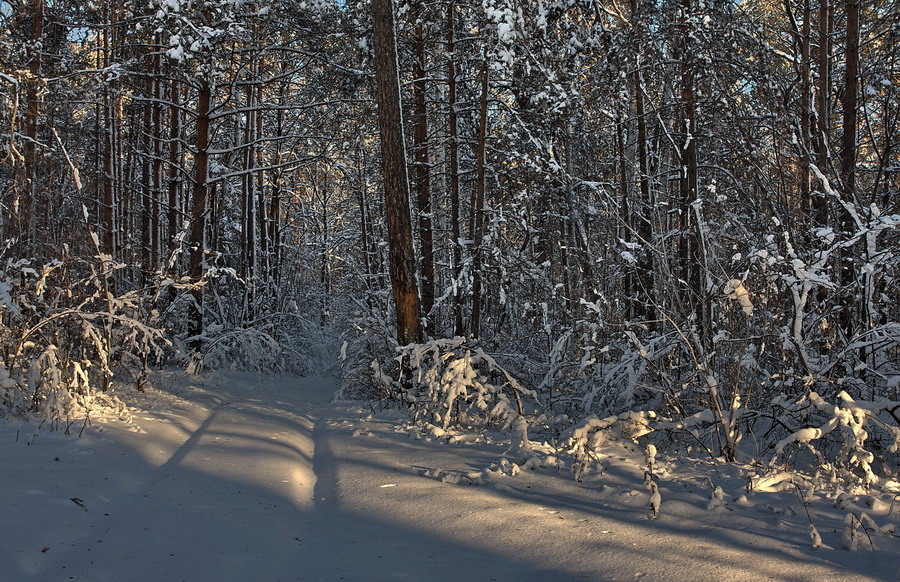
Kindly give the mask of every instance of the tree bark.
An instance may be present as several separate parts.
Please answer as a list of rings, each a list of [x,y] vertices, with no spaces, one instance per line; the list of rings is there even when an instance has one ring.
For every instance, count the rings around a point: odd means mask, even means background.
[[[473,241],[473,256],[472,309],[470,321],[470,330],[473,337],[478,338],[480,334],[482,304],[481,300],[482,284],[482,244],[484,236],[484,211],[486,188],[486,150],[489,84],[487,56],[485,53],[481,77],[481,92],[479,106],[479,122],[475,156],[476,172],[476,182],[472,197],[470,225],[470,237]]]
[[[375,55],[376,99],[378,103],[382,164],[389,244],[389,267],[396,313],[398,342],[402,345],[421,342],[422,336],[420,322],[420,302],[415,275],[415,259],[409,197],[409,189],[401,103],[394,18],[392,0],[373,0],[372,5],[374,26],[373,37]]]
[[[709,304],[705,289],[706,267],[702,245],[702,230],[695,204],[699,196],[699,168],[697,138],[697,116],[695,80],[696,67],[691,53],[688,16],[692,8],[692,0],[684,0],[685,24],[681,58],[681,103],[683,110],[684,131],[681,151],[680,210],[682,217],[682,239],[681,243],[682,273],[681,278],[688,283],[685,307],[696,316],[698,334],[704,344],[711,341],[711,318],[708,312]]]
[[[855,194],[856,184],[857,133],[858,119],[858,99],[860,0],[847,0],[846,9],[846,58],[844,85],[842,150],[841,161],[843,188],[848,201],[852,200]]]
[[[255,106],[255,93],[252,85],[247,85],[246,90],[246,106],[248,110],[246,116],[243,140],[244,144],[243,208],[242,233],[244,237],[244,255],[246,294],[245,298],[246,306],[245,317],[248,321],[254,319],[256,298],[255,294],[257,254],[256,217],[255,167],[255,117],[257,113]]]
[[[829,100],[831,89],[830,59],[831,51],[831,14],[830,0],[820,0],[820,8],[818,18],[818,91],[817,98],[816,159],[819,170],[826,175],[828,166],[830,133],[829,112]],[[815,213],[818,224],[825,226],[828,222],[828,205],[824,196],[818,196],[815,202]]]
[[[363,169],[363,155],[361,139],[357,144],[357,189],[360,217],[360,231],[362,248],[364,260],[365,276],[365,282],[367,290],[371,291],[373,286],[373,279],[375,275],[372,263],[372,251],[371,238],[369,234],[369,212],[367,198],[366,178]]]
[[[160,42],[156,42],[157,53],[154,57],[154,72],[153,95],[154,100],[153,115],[153,166],[152,170],[153,180],[153,197],[151,203],[151,230],[150,237],[151,243],[150,264],[144,267],[149,270],[155,270],[159,268],[160,238],[160,199],[162,195],[162,144],[163,112],[161,98],[162,98],[161,59],[158,51]]]
[[[803,0],[803,20],[800,43],[801,63],[800,71],[801,77],[801,92],[800,125],[802,156],[802,161],[800,165],[800,178],[801,194],[804,206],[811,209],[815,208],[811,198],[810,166],[811,144],[811,108],[812,92],[810,60],[811,56],[811,13],[810,0]]]
[[[191,217],[191,249],[189,263],[189,274],[193,284],[191,293],[194,299],[194,312],[191,317],[189,335],[196,338],[203,333],[203,295],[201,283],[204,272],[204,242],[208,186],[208,159],[211,89],[209,83],[205,79],[200,81],[198,100],[196,126],[196,143],[193,195]],[[200,348],[201,343],[197,338],[193,346],[196,351]]]
[[[448,163],[450,193],[451,231],[451,249],[453,285],[455,291],[452,298],[452,311],[454,335],[459,336],[465,335],[462,313],[462,303],[461,274],[462,270],[461,247],[460,203],[459,184],[458,139],[456,59],[455,52],[455,1],[451,0],[448,4],[447,31],[448,119],[449,128]]]
[[[414,145],[416,196],[418,215],[419,236],[421,247],[421,308],[425,321],[425,333],[430,334],[434,328],[432,311],[435,299],[435,276],[432,222],[432,207],[430,187],[430,169],[428,129],[425,39],[424,34],[424,2],[417,3],[415,37],[416,55],[415,78],[413,85],[415,105],[415,122]]]
[[[180,88],[177,80],[173,79],[171,83],[170,98],[169,148],[168,171],[168,200],[167,217],[168,253],[173,253],[176,244],[179,227],[178,223],[179,205],[179,171],[182,160],[181,148],[179,142],[181,131]]]
[[[650,214],[652,207],[649,176],[647,127],[645,113],[644,92],[641,71],[641,63],[639,59],[638,66],[632,76],[637,133],[637,143],[640,198],[637,204],[632,204],[632,226],[637,235],[638,242],[646,249],[639,253],[636,268],[636,284],[641,289],[636,289],[635,299],[632,303],[632,315],[637,319],[654,320],[651,298],[654,282],[652,249],[653,231]],[[632,0],[631,6],[633,21],[638,9],[638,0]]]
[[[103,91],[103,156],[102,160],[103,176],[102,204],[103,222],[102,250],[106,255],[115,256],[115,195],[113,187],[114,131],[114,105],[110,87],[105,87]],[[112,28],[108,28],[103,31],[102,47],[103,67],[109,67],[112,63],[110,35]],[[107,19],[112,18],[108,14]]]
[[[33,52],[29,65],[30,77],[27,88],[26,133],[27,140],[25,147],[25,166],[26,190],[21,206],[21,215],[19,233],[26,253],[30,251],[33,226],[33,215],[35,199],[37,195],[37,132],[40,103],[39,89],[38,85],[41,72],[42,57],[41,40],[43,35],[44,17],[44,0],[33,0],[33,21],[32,32]]]
[[[281,278],[282,254],[281,231],[282,176],[284,171],[281,167],[282,161],[282,147],[280,142],[275,145],[274,161],[275,168],[272,172],[272,193],[270,204],[268,230],[268,237],[272,245],[272,271],[270,279],[276,288],[280,286]],[[281,136],[283,132],[284,113],[280,108],[276,113],[276,135]],[[285,90],[285,85],[281,84],[279,91],[279,106],[284,102]]]
[[[846,0],[846,41],[843,110],[843,131],[841,145],[841,178],[845,204],[854,204],[856,197],[856,168],[857,146],[858,103],[860,0]],[[848,340],[853,334],[853,310],[850,306],[856,303],[854,294],[857,284],[852,251],[845,249],[841,256],[840,265],[842,287],[849,295],[845,298],[843,308],[840,313],[840,325]],[[843,205],[838,209],[839,231],[846,236],[850,236],[855,226],[851,215]]]
[[[151,233],[152,199],[155,194],[152,190],[154,186],[154,181],[151,176],[151,152],[154,145],[151,141],[151,137],[154,133],[155,120],[154,115],[155,104],[153,99],[155,82],[153,66],[153,54],[155,47],[151,44],[148,48],[148,53],[145,60],[147,70],[144,85],[144,96],[146,100],[143,106],[142,134],[141,196],[141,224],[142,278],[152,267],[152,238]]]

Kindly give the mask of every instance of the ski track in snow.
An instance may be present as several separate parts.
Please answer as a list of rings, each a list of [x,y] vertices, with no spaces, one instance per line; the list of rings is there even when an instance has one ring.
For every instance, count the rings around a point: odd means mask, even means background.
[[[719,482],[727,488],[710,493],[702,475],[669,480],[664,465],[659,480],[661,507],[658,519],[648,519],[648,497],[640,466],[631,462],[627,448],[613,448],[603,461],[605,470],[576,484],[568,471],[547,467],[510,476],[497,475],[476,486],[468,478],[503,458],[504,445],[484,436],[473,444],[447,444],[445,440],[414,439],[398,413],[370,414],[367,405],[329,402],[336,386],[330,378],[269,379],[246,373],[212,374],[201,383],[173,375],[169,391],[153,390],[137,404],[132,423],[98,420],[79,437],[10,422],[0,424],[0,447],[4,468],[0,476],[0,581],[88,581],[93,582],[214,581],[563,580],[755,580],[900,580],[900,548],[895,537],[872,534],[877,550],[840,550],[840,512],[820,503],[810,509],[826,546],[814,551],[810,548],[807,518],[793,491],[736,502],[742,477],[734,468],[720,466]],[[878,523],[900,520],[900,509],[882,508]]]

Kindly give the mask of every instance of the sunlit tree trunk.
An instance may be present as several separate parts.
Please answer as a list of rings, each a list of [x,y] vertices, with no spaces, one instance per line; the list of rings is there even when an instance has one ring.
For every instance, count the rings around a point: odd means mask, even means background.
[[[374,26],[373,37],[375,56],[376,90],[380,135],[386,211],[389,242],[389,267],[396,313],[398,342],[402,345],[421,342],[420,303],[415,274],[415,260],[410,212],[409,190],[400,93],[394,18],[392,0],[373,0],[372,5]]]

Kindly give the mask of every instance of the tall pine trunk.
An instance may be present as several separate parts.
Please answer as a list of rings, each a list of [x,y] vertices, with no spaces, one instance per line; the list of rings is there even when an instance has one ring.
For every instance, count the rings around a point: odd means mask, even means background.
[[[425,333],[430,334],[434,328],[432,309],[435,301],[435,272],[432,221],[432,207],[430,185],[431,178],[429,152],[425,43],[423,18],[424,2],[417,3],[417,20],[415,35],[416,56],[414,89],[415,111],[414,150],[416,197],[418,216],[419,236],[421,248],[421,270],[420,274],[421,290],[421,307],[425,322]]]
[[[447,31],[447,54],[449,146],[448,157],[449,186],[451,221],[451,269],[453,280],[452,314],[454,335],[461,336],[465,334],[462,312],[462,302],[461,275],[462,271],[461,244],[460,207],[458,148],[459,144],[457,110],[457,77],[455,48],[455,1],[451,0],[448,4]]]
[[[27,85],[26,134],[27,138],[25,149],[25,169],[26,191],[21,202],[21,211],[19,231],[25,254],[31,250],[32,239],[34,204],[38,193],[37,182],[37,131],[41,96],[40,98],[38,84],[41,73],[42,56],[41,39],[43,35],[44,17],[44,0],[33,0],[32,10],[33,14],[32,39],[33,52],[29,65],[31,76]]]
[[[486,147],[487,133],[489,84],[487,55],[485,53],[481,77],[481,91],[479,105],[479,116],[478,135],[475,154],[476,174],[476,181],[472,197],[470,223],[470,237],[473,242],[473,266],[472,299],[470,325],[472,337],[478,338],[480,334],[482,303],[482,244],[484,236],[484,211],[486,188]]]
[[[380,134],[386,213],[389,242],[389,268],[395,305],[397,325],[397,338],[400,345],[421,342],[420,303],[415,275],[415,260],[409,196],[409,189],[400,92],[394,18],[392,0],[373,0],[372,5],[374,26],[373,37],[375,56],[376,95]]]
[[[194,300],[194,310],[190,322],[189,335],[198,338],[203,333],[203,295],[201,282],[204,272],[204,256],[207,197],[208,191],[208,159],[211,89],[209,82],[204,79],[200,81],[196,122],[196,144],[191,222],[189,273],[193,285],[191,293]],[[193,348],[198,351],[202,342],[195,338]]]
[[[652,246],[653,242],[653,231],[651,213],[653,207],[651,199],[648,156],[648,136],[645,112],[644,91],[641,72],[642,61],[638,58],[638,65],[632,75],[635,113],[637,128],[637,145],[640,199],[631,204],[631,228],[643,250],[638,254],[633,283],[631,307],[631,315],[636,319],[650,320],[650,325],[656,320],[652,298],[654,282]],[[638,0],[631,0],[632,21],[639,10]]]
[[[841,144],[841,175],[844,203],[848,205],[854,204],[856,199],[856,170],[857,144],[858,105],[859,47],[860,17],[860,0],[846,0],[846,38],[843,105],[843,130]],[[845,249],[840,260],[841,284],[846,293],[843,308],[840,314],[840,322],[843,333],[848,340],[852,337],[854,326],[852,305],[857,303],[855,292],[857,284],[852,251]],[[844,205],[838,209],[839,231],[849,238],[855,227],[851,214]]]
[[[180,170],[182,162],[182,152],[180,144],[181,130],[181,90],[178,81],[173,79],[170,86],[169,133],[168,179],[167,206],[167,250],[170,254],[174,252],[177,243],[179,228],[178,220],[179,210]]]

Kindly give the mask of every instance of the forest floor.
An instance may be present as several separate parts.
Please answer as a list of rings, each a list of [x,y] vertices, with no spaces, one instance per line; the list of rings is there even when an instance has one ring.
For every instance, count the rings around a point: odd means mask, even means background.
[[[700,580],[900,580],[900,541],[887,525],[900,520],[900,505],[887,496],[811,494],[804,506],[796,489],[746,492],[750,468],[659,455],[657,473],[662,502],[659,517],[650,519],[640,451],[614,444],[600,460],[602,468],[578,483],[546,453],[546,465],[521,470],[502,460],[509,443],[491,433],[452,441],[419,435],[398,412],[376,412],[366,403],[331,403],[336,381],[325,378],[267,378],[245,373],[210,374],[200,379],[172,373],[156,377],[156,387],[132,399],[131,419],[96,418],[82,430],[83,421],[52,427],[0,420],[0,579],[7,581],[211,581],[426,580],[431,581]],[[858,550],[845,550],[846,515],[865,513],[873,519],[867,531],[859,530]],[[811,519],[825,544],[813,551],[808,531]]]

